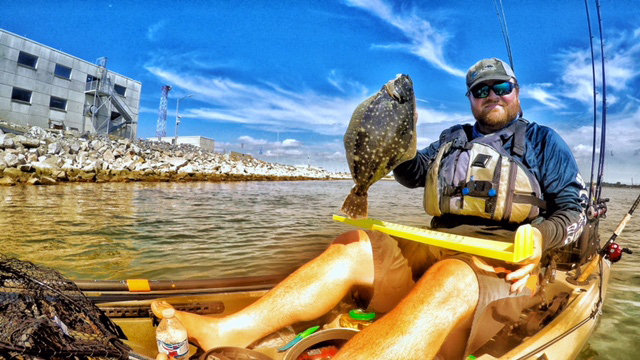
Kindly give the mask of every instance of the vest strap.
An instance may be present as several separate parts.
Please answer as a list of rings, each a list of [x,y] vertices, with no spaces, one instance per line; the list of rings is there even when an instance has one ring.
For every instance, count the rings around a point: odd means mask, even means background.
[[[533,205],[543,210],[546,210],[547,206],[547,205],[546,201],[540,199],[535,196],[531,195],[518,194],[514,194],[513,197],[513,202],[516,203],[525,203]]]
[[[523,159],[525,153],[526,147],[526,133],[527,121],[520,118],[515,125],[515,128],[513,140],[512,153]]]

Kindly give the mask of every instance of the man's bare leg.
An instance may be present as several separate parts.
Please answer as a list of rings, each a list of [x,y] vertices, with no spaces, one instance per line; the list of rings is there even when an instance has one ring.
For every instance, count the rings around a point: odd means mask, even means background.
[[[454,330],[468,332],[478,301],[479,288],[476,276],[471,267],[459,260],[449,259],[438,262],[432,266],[411,291],[393,310],[350,340],[341,350],[335,359],[431,359],[437,354],[448,335]],[[465,341],[460,347],[460,355],[456,358],[462,358]]]
[[[300,268],[260,299],[241,311],[223,318],[206,317],[176,310],[176,316],[186,327],[191,340],[195,340],[205,350],[218,346],[237,346],[244,347],[274,331],[297,322],[311,320],[321,316],[330,310],[356,285],[372,286],[374,277],[373,254],[369,239],[365,232],[360,230],[349,232],[340,236],[346,244],[333,244],[318,257]],[[151,304],[155,315],[161,317],[162,310],[171,305],[161,302],[155,302]]]

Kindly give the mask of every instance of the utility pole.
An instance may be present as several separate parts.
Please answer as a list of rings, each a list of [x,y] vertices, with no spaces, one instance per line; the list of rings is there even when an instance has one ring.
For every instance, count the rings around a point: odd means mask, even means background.
[[[177,100],[176,117],[176,122],[175,139],[174,141],[176,146],[178,143],[178,133],[180,121],[179,111],[179,107],[180,101],[190,97],[193,97],[193,94],[189,94]]]

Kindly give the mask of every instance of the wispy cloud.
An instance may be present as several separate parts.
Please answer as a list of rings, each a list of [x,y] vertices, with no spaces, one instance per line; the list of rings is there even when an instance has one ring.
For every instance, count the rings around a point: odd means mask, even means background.
[[[238,138],[239,142],[247,144],[251,146],[262,146],[268,144],[268,141],[264,139],[255,139],[250,136],[246,135]]]
[[[337,89],[342,92],[346,94],[359,94],[364,97],[368,91],[366,87],[357,81],[348,78],[343,76],[338,70],[334,69],[330,71],[327,81]]]
[[[536,100],[541,103],[553,109],[562,109],[566,107],[562,100],[548,92],[547,88],[548,89],[554,85],[547,83],[541,84],[530,84],[522,88],[520,95],[521,98],[530,98]]]
[[[466,72],[456,68],[448,63],[445,58],[445,46],[447,45],[450,35],[441,29],[437,31],[430,22],[420,17],[413,12],[400,11],[395,12],[391,5],[381,0],[347,0],[346,4],[366,10],[401,31],[404,36],[408,39],[407,43],[376,45],[373,47],[384,49],[396,49],[408,52],[417,56],[427,61],[435,67],[443,70],[455,76],[464,77]]]
[[[147,31],[146,36],[149,41],[157,41],[158,39],[158,34],[160,30],[166,26],[167,22],[166,20],[162,20],[160,21],[155,23],[147,28]]]
[[[302,143],[299,141],[295,139],[286,139],[282,142],[282,146],[286,148],[297,148],[302,146]]]
[[[609,39],[605,42],[607,91],[607,102],[612,105],[618,102],[623,93],[627,92],[632,81],[640,75],[640,33],[637,28],[635,31],[623,31],[615,33],[609,33]],[[576,100],[588,106],[593,103],[593,73],[590,49],[586,47],[581,49],[572,49],[561,52],[557,57],[557,61],[561,69],[561,84],[557,96]],[[602,85],[602,64],[600,58],[599,47],[595,46],[596,58],[595,65],[596,85],[599,89]]]
[[[278,84],[267,82],[252,84],[244,83],[224,77],[188,74],[154,66],[146,66],[147,70],[164,81],[195,95],[196,99],[210,105],[196,109],[191,108],[180,114],[184,117],[192,117],[241,123],[275,126],[286,129],[300,129],[328,135],[338,135],[343,133],[354,109],[363,98],[362,94],[351,94],[341,97],[325,95],[310,89],[300,88],[295,91],[289,90]]]

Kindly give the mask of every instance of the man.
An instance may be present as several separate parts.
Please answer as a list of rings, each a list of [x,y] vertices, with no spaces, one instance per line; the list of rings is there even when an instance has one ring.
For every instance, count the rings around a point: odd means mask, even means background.
[[[581,197],[585,194],[576,163],[568,147],[553,130],[519,118],[520,113],[519,88],[515,75],[509,65],[498,59],[484,59],[472,66],[467,75],[467,95],[476,121],[475,125],[454,126],[441,134],[440,139],[394,170],[397,181],[408,187],[425,186],[425,209],[433,216],[432,227],[450,232],[511,239],[519,223],[534,222],[535,255],[518,265],[448,251],[375,232],[356,230],[339,236],[325,252],[299,269],[263,297],[242,311],[224,318],[215,319],[182,312],[176,314],[188,330],[190,337],[206,349],[218,346],[244,346],[278,329],[297,322],[315,319],[329,311],[345,296],[351,293],[370,310],[387,314],[353,338],[339,352],[337,359],[399,359],[462,358],[476,349],[503,326],[491,314],[499,313],[502,318],[516,318],[537,288],[537,274],[542,253],[577,240],[585,223]],[[169,304],[156,302],[151,305],[156,316]],[[461,171],[468,176],[459,178]]]

